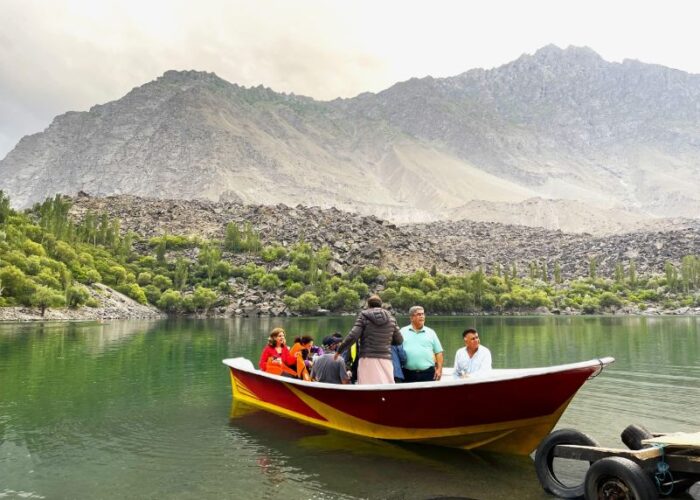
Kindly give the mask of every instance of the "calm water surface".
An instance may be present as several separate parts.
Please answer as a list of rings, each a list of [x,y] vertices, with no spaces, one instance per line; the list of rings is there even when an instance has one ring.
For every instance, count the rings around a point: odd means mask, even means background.
[[[337,329],[346,334],[354,318],[192,320],[62,324],[0,324],[0,498],[279,498],[292,499],[363,498],[423,499],[447,496],[482,499],[548,498],[539,487],[530,458],[502,456],[360,439],[299,424],[264,412],[254,412],[232,405],[230,383],[222,358],[240,356],[257,359],[270,329],[281,324],[291,333],[309,333],[319,339]],[[700,318],[579,317],[487,318],[429,317],[427,323],[439,332],[449,365],[462,342],[460,331],[474,324],[480,331],[483,344],[491,349],[495,367],[530,367],[578,361],[610,355],[618,360],[601,375],[587,383],[564,414],[559,426],[575,427],[594,436],[601,444],[620,447],[619,432],[630,423],[640,423],[655,431],[697,431],[700,426]],[[416,400],[416,411],[436,411],[440,408],[423,408]]]

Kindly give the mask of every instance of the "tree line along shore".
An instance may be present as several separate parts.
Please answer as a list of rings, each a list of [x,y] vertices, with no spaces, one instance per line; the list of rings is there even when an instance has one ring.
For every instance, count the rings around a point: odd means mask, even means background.
[[[487,270],[482,264],[456,274],[440,272],[433,263],[430,268],[401,272],[372,264],[354,267],[346,272],[334,265],[331,245],[312,245],[300,233],[296,241],[266,241],[251,221],[227,223],[220,239],[170,233],[149,237],[122,230],[122,221],[104,212],[87,211],[79,221],[69,214],[73,200],[59,195],[22,212],[11,209],[9,198],[0,190],[0,307],[32,307],[43,316],[47,309],[78,310],[101,307],[105,289],[114,289],[140,304],[153,306],[166,314],[271,315],[294,315],[336,314],[356,312],[371,293],[377,293],[396,312],[406,312],[411,305],[422,304],[432,314],[515,314],[540,313],[585,314],[628,314],[649,313],[700,314],[700,256],[686,254],[678,262],[666,261],[663,272],[639,273],[634,260],[616,263],[612,275],[601,276],[596,258],[589,259],[585,276],[563,277],[559,263],[534,260],[524,267],[513,262],[493,263]]]

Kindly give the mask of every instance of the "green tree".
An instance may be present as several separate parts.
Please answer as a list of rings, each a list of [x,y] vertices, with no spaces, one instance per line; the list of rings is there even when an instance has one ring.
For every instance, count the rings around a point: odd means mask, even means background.
[[[158,274],[152,278],[151,283],[160,290],[162,291],[167,289],[172,288],[173,284],[172,280],[168,277],[161,274]]]
[[[633,259],[632,261],[630,261],[628,270],[629,276],[629,282],[630,286],[635,287],[637,284],[636,263]]]
[[[597,262],[595,257],[591,257],[590,256],[588,265],[589,271],[589,277],[591,280],[595,280],[597,276]]]
[[[200,265],[204,268],[208,279],[208,283],[211,285],[216,274],[217,265],[221,259],[221,254],[220,249],[212,245],[206,245],[200,249],[199,258]]]
[[[247,251],[251,253],[257,253],[261,251],[262,246],[259,234],[253,228],[251,222],[246,222],[244,232],[244,245]]]
[[[674,265],[671,262],[667,261],[664,268],[665,272],[666,282],[669,290],[676,290],[679,283],[678,272]]]
[[[164,236],[158,243],[156,249],[156,259],[157,263],[161,265],[165,265],[166,261],[167,244],[167,240]]]
[[[622,285],[624,282],[624,268],[622,263],[621,262],[617,262],[615,267],[614,276],[614,280],[617,284]]]
[[[174,285],[176,289],[180,291],[184,289],[187,283],[188,279],[189,269],[189,265],[187,261],[182,258],[178,258],[175,263],[174,280]]]
[[[272,291],[277,289],[277,288],[281,287],[281,281],[277,275],[269,273],[271,274],[265,274],[259,281],[259,285],[264,289],[268,291]]]
[[[558,261],[555,263],[554,274],[554,280],[556,284],[561,284],[562,280],[561,267]]]
[[[145,271],[139,273],[137,279],[137,283],[141,286],[145,286],[151,284],[153,276],[150,272]]]
[[[304,284],[297,282],[289,282],[285,288],[287,295],[294,297],[299,297],[304,291]]]
[[[157,303],[158,307],[168,312],[173,312],[177,311],[180,306],[182,301],[182,297],[180,292],[175,290],[169,289],[162,293]]]
[[[473,294],[474,294],[474,304],[479,307],[481,306],[483,293],[485,288],[485,275],[480,265],[478,269],[475,273],[473,273],[471,277]]]
[[[204,287],[198,286],[195,290],[192,296],[193,303],[196,311],[200,311],[205,315],[216,301],[217,299],[217,294],[213,290]]]
[[[159,300],[161,296],[161,290],[157,287],[151,284],[144,286],[143,290],[149,303],[157,305]]]
[[[319,310],[319,300],[316,294],[312,292],[305,292],[296,299],[296,310],[303,313],[313,313]]]
[[[3,287],[3,295],[13,297],[19,302],[26,305],[30,305],[31,301],[31,296],[35,288],[31,280],[27,278],[25,274],[17,267],[13,265],[8,265],[0,268],[0,281]]]
[[[38,285],[31,297],[31,305],[39,308],[41,312],[41,316],[44,317],[46,308],[56,308],[65,306],[65,300],[62,293],[42,285]]]
[[[80,284],[76,284],[68,287],[65,292],[65,301],[69,307],[75,308],[85,304],[88,300],[90,298],[90,294],[86,287]]]
[[[611,292],[607,291],[601,294],[598,300],[601,307],[607,308],[614,307],[616,308],[622,306],[623,302],[618,296]]]
[[[231,252],[238,253],[244,250],[243,245],[241,233],[237,223],[233,222],[229,222],[226,227],[225,237],[224,242],[224,248]]]
[[[5,223],[8,218],[13,212],[11,208],[10,199],[1,189],[0,191],[0,224]]]

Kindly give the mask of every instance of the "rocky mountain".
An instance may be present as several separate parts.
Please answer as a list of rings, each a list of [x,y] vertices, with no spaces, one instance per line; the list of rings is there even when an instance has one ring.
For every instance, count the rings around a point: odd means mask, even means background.
[[[685,255],[697,255],[700,250],[700,222],[694,222],[664,231],[649,231],[597,237],[586,234],[573,234],[537,228],[465,220],[399,225],[374,217],[345,212],[332,208],[277,205],[245,205],[227,202],[146,199],[129,196],[98,198],[81,195],[74,199],[71,215],[78,221],[89,211],[120,219],[122,231],[133,231],[143,237],[171,234],[223,239],[226,224],[250,222],[260,234],[264,244],[280,243],[286,246],[299,240],[300,235],[316,249],[328,244],[333,253],[330,271],[335,274],[344,274],[371,264],[401,272],[411,272],[421,268],[428,270],[434,265],[441,272],[455,275],[481,267],[491,272],[497,263],[503,268],[515,265],[523,276],[531,262],[547,263],[550,274],[558,262],[564,277],[587,276],[589,260],[595,258],[600,276],[612,276],[616,265],[621,262],[626,268],[633,259],[639,274],[663,273],[666,262],[678,264]]]
[[[154,198],[200,199],[250,204],[333,207],[400,222],[420,222],[471,217],[481,220],[605,234],[656,224],[668,227],[660,217],[700,218],[700,76],[635,61],[611,64],[587,48],[549,46],[492,70],[475,69],[454,77],[411,79],[381,92],[327,102],[278,93],[262,87],[243,88],[209,73],[169,71],[156,80],[136,88],[120,99],[79,113],[71,112],[57,117],[45,131],[25,138],[0,162],[0,188],[9,194],[16,206],[25,206],[58,192],[73,194],[81,190],[94,195],[128,194]]]

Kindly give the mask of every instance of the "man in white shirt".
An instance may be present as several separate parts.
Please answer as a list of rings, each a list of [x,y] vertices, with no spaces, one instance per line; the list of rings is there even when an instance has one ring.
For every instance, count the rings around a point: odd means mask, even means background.
[[[484,375],[491,371],[492,367],[492,358],[489,349],[480,345],[479,333],[475,329],[471,328],[463,331],[463,337],[465,346],[457,350],[455,357],[455,362],[453,374],[454,378],[465,378],[471,376]]]

